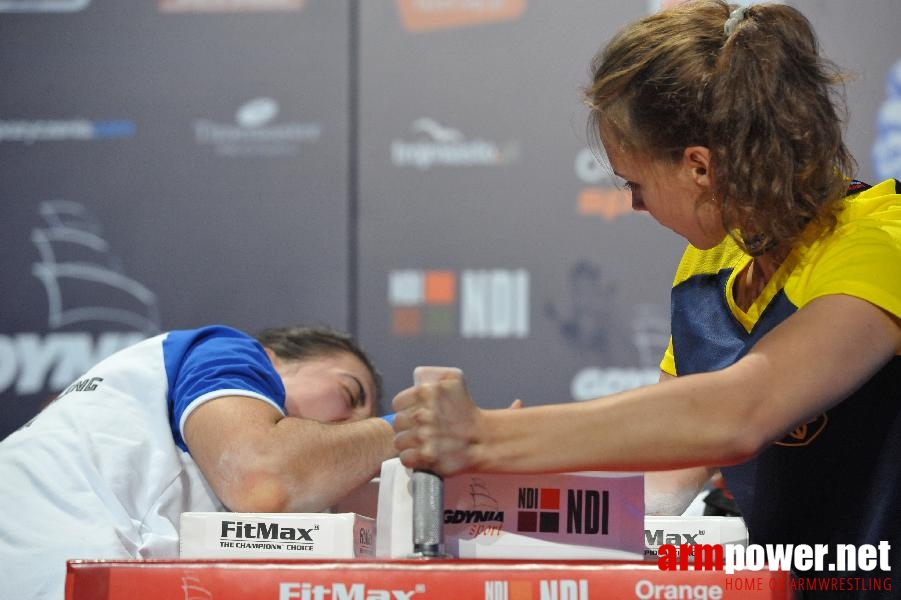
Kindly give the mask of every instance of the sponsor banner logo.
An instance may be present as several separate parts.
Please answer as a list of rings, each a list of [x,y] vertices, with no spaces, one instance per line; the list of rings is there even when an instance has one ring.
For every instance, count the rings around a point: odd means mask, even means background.
[[[460,131],[443,125],[428,117],[415,119],[410,126],[417,138],[412,140],[393,139],[390,145],[390,158],[393,165],[399,167],[412,167],[422,170],[427,170],[434,167],[491,167],[508,165],[520,159],[520,147],[518,142],[512,141],[501,143],[480,138],[468,138]]]
[[[574,164],[575,172],[581,182],[586,185],[579,193],[577,201],[577,212],[582,215],[589,216],[599,216],[606,221],[613,221],[625,215],[632,213],[631,195],[629,191],[617,185],[617,179],[610,168],[600,163],[592,151],[588,148],[584,148],[577,154]]]
[[[300,11],[304,6],[306,0],[158,0],[158,8],[160,12],[169,13],[208,12],[252,12],[275,11]]]
[[[619,367],[586,367],[576,373],[571,383],[570,392],[574,400],[588,400],[655,383],[659,380],[660,372],[657,368]]]
[[[430,270],[406,269],[390,271],[388,277],[388,300],[392,311],[391,328],[393,335],[402,337],[424,335],[448,336],[455,335],[465,338],[523,338],[529,335],[529,272],[523,269],[492,269]]]
[[[80,11],[87,7],[91,0],[0,0],[0,12],[18,12],[39,13],[62,12],[73,12]]]
[[[397,5],[403,26],[409,32],[423,32],[517,20],[525,12],[526,0],[397,0]]]
[[[135,122],[128,120],[103,120],[95,121],[80,118],[74,119],[4,120],[0,120],[0,142],[15,142],[29,144],[40,142],[81,141],[89,141],[130,138],[135,136],[137,128]]]
[[[530,488],[519,488],[517,499],[517,513],[516,532],[560,533],[564,531],[569,534],[604,535],[609,534],[609,491],[588,489]]]
[[[871,572],[879,570],[886,572],[891,571],[890,542],[883,540],[875,544],[864,544],[857,546],[850,544],[750,544],[746,546],[738,544],[663,543],[658,549],[657,568],[666,571],[709,570],[722,570],[731,575],[738,571],[793,571],[802,576],[807,573],[836,573],[860,571]]]
[[[238,108],[235,114],[234,123],[217,123],[207,119],[194,120],[195,139],[198,145],[211,147],[218,156],[237,157],[260,156],[266,157],[283,156],[296,156],[300,151],[301,145],[317,143],[322,135],[322,125],[317,122],[276,122],[280,109],[279,105],[273,98],[261,97],[249,101]]]
[[[281,525],[277,522],[258,520],[247,522],[226,520],[222,519],[218,544],[223,548],[234,548],[268,550],[315,551],[314,532],[318,532],[320,528],[318,523],[309,528],[303,528]]]
[[[411,589],[396,589],[372,587],[363,582],[336,582],[329,584],[316,584],[308,582],[279,582],[278,600],[320,600],[325,598],[355,600],[387,599],[396,600],[412,600],[426,592],[426,584],[417,584]]]
[[[45,224],[30,231],[30,239],[38,252],[38,259],[31,266],[31,274],[43,284],[48,310],[47,321],[50,332],[19,332],[0,335],[0,394],[11,388],[19,396],[56,392],[66,388],[92,390],[99,381],[75,380],[96,363],[118,350],[133,344],[160,330],[160,320],[156,295],[142,284],[128,276],[104,239],[100,221],[81,203],[62,200],[41,202],[38,210]],[[105,328],[99,333],[87,331],[98,327]]]
[[[584,579],[539,579],[538,584],[538,600],[590,600],[588,582]],[[523,581],[489,580],[484,582],[485,600],[533,600],[535,597],[533,593],[534,585],[532,581]]]
[[[533,600],[533,584],[531,581],[515,580],[488,580],[484,582],[484,600]],[[559,598],[563,597],[558,595]]]
[[[146,337],[138,332],[106,331],[96,335],[88,332],[74,331],[70,332],[24,332],[0,336],[0,394],[11,389],[19,396],[43,393],[48,394],[70,387],[67,391],[75,391],[80,385],[82,390],[91,390],[99,382],[88,380],[73,381],[102,359],[121,349],[140,341]]]
[[[618,282],[605,274],[600,265],[586,260],[579,260],[570,267],[567,282],[568,297],[557,298],[544,304],[543,315],[557,330],[561,339],[566,346],[581,357],[591,356],[594,364],[586,366],[574,374],[570,387],[571,397],[575,400],[585,400],[600,397],[656,382],[660,376],[659,363],[669,343],[669,322],[665,306],[644,302],[623,302],[617,298]]]

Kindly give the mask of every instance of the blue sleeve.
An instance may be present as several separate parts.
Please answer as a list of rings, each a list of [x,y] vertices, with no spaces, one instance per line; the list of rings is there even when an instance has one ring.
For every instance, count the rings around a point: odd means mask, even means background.
[[[163,343],[164,360],[168,379],[168,400],[170,423],[175,443],[187,452],[181,429],[185,418],[189,412],[207,400],[226,395],[238,395],[254,397],[272,404],[284,414],[285,410],[285,391],[283,383],[261,345],[252,337],[242,332],[222,326],[213,326],[195,330],[171,332]]]

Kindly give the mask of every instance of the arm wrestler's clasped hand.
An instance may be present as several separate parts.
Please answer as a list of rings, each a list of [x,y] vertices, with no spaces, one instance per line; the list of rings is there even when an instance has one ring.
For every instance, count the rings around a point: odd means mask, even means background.
[[[429,470],[444,477],[466,471],[478,470],[479,442],[483,428],[484,414],[471,399],[459,370],[427,367],[428,372],[418,371],[415,379],[420,383],[399,393],[393,400],[395,443],[402,464],[409,468]]]

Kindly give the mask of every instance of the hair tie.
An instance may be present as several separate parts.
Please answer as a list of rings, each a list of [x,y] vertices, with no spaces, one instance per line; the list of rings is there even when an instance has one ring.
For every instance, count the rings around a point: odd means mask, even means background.
[[[729,17],[726,21],[724,27],[724,33],[726,37],[731,36],[740,22],[746,17],[749,10],[749,6],[741,6],[731,12]]]

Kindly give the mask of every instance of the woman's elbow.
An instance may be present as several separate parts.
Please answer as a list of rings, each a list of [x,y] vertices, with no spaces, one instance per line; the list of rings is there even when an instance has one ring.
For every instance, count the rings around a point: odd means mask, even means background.
[[[746,422],[735,427],[720,445],[722,453],[719,464],[723,466],[735,465],[748,461],[762,452],[770,444],[771,436],[768,428],[760,426],[750,425]]]
[[[281,478],[270,474],[257,472],[252,474],[246,473],[234,477],[226,487],[217,493],[219,498],[228,510],[235,512],[277,513],[287,511],[290,504],[291,494],[287,487]]]

